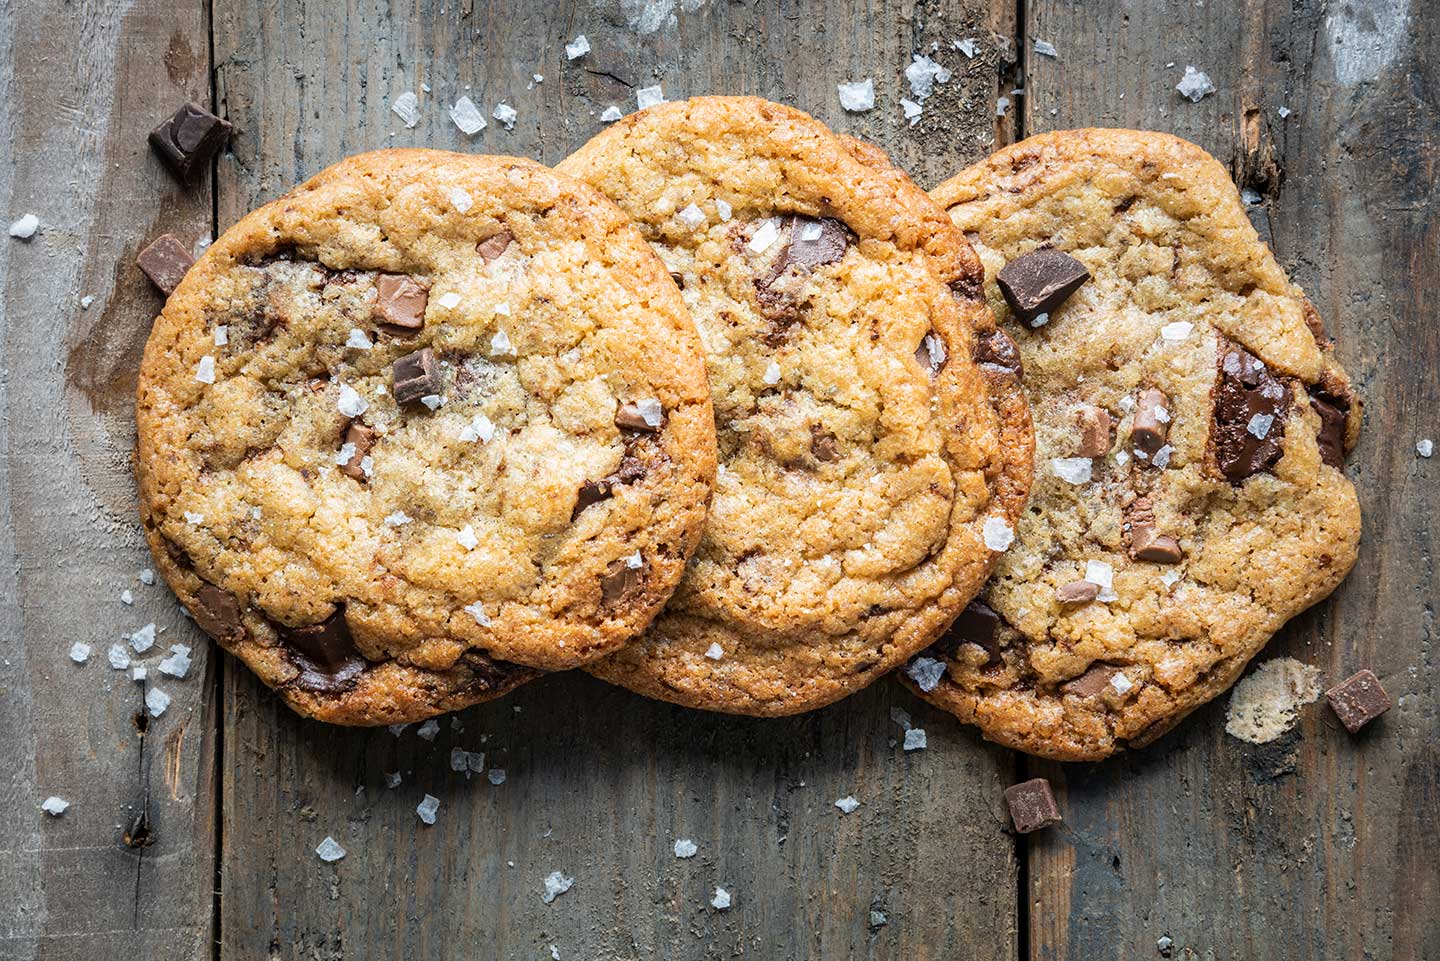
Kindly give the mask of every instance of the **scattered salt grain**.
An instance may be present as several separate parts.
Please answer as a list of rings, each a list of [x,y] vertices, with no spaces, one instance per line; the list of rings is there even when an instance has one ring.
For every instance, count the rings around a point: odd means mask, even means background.
[[[837,85],[837,90],[842,108],[847,111],[854,112],[863,112],[873,109],[875,103],[874,86],[873,79],[868,78],[862,81],[846,82]]]
[[[724,650],[718,642],[712,642],[705,652],[705,656],[710,659],[717,661],[721,660],[724,655]]]
[[[552,961],[561,961],[561,956],[558,947],[552,943],[549,947],[550,954]]]
[[[1097,600],[1104,601],[1114,600],[1118,598],[1112,589],[1113,579],[1113,568],[1107,562],[1091,560],[1086,563],[1085,581],[1097,585],[1100,589]]]
[[[906,668],[906,673],[924,693],[932,691],[938,684],[946,669],[944,662],[936,659],[922,656],[914,659]]]
[[[203,355],[198,364],[193,378],[197,381],[206,384],[214,384],[216,377],[216,361],[212,355]]]
[[[337,401],[337,408],[339,412],[349,417],[358,417],[368,409],[368,403],[354,388],[342,383],[339,387],[339,395]]]
[[[69,802],[57,796],[49,796],[41,803],[41,809],[50,816],[55,817],[61,816],[69,806]]]
[[[181,643],[170,647],[170,654],[158,664],[158,670],[162,673],[178,679],[183,679],[187,675],[192,663],[191,656],[191,648]]]
[[[551,903],[560,895],[570,890],[574,883],[574,879],[566,876],[557,870],[548,875],[543,879],[544,889],[542,896],[542,901],[547,904]]]
[[[748,244],[748,248],[755,253],[762,253],[770,248],[779,238],[779,228],[773,219],[767,219],[755,232]]]
[[[588,40],[585,35],[581,34],[576,36],[573,40],[565,45],[565,52],[567,60],[574,60],[579,58],[590,52],[591,48]]]
[[[496,105],[492,113],[492,117],[499,122],[508,130],[513,130],[516,119],[518,115],[516,109],[502,101]]]
[[[1153,466],[1159,469],[1163,469],[1167,467],[1174,453],[1173,445],[1165,444],[1154,454],[1151,462]]]
[[[1090,458],[1076,457],[1051,459],[1051,468],[1056,476],[1073,485],[1079,485],[1091,482],[1093,462]]]
[[[1287,118],[1293,113],[1288,107],[1282,106],[1277,109],[1278,116],[1283,120]]]
[[[495,426],[486,415],[482,413],[474,416],[469,424],[462,428],[459,436],[462,441],[472,442],[479,441],[487,444],[493,437],[495,432]]]
[[[404,731],[409,727],[409,723],[401,723],[387,725],[387,729],[393,737],[399,738]]]
[[[722,222],[729,222],[733,213],[732,205],[723,199],[717,199],[715,202],[716,210]]]
[[[676,858],[686,859],[694,857],[698,851],[697,845],[691,839],[677,839],[674,843],[674,854]]]
[[[678,220],[688,229],[694,231],[705,225],[708,219],[702,210],[692,202],[676,214]]]
[[[1197,71],[1193,66],[1187,64],[1183,78],[1176,86],[1176,90],[1192,102],[1198,103],[1206,96],[1215,92],[1216,88],[1207,74],[1201,71]]]
[[[641,553],[638,549],[634,553],[623,558],[627,568],[633,570],[637,570],[643,567],[644,561]]]
[[[1034,50],[1036,54],[1056,58],[1058,57],[1058,52],[1055,46],[1049,42],[1037,39],[1034,42]]]
[[[921,345],[924,349],[932,370],[938,370],[946,361],[948,356],[943,340],[934,332],[926,334],[922,340]]]
[[[487,779],[492,785],[498,786],[506,782],[507,775],[505,769],[501,768],[492,768],[487,773]]]
[[[387,526],[394,527],[402,526],[411,522],[411,518],[402,511],[397,511],[388,515],[383,519],[383,523]]]
[[[456,541],[468,550],[474,550],[479,544],[478,538],[473,529],[472,525],[467,524],[461,530],[456,533]]]
[[[145,703],[151,717],[161,717],[171,703],[171,698],[160,689],[152,687],[147,690],[145,697]]]
[[[470,614],[477,624],[483,627],[488,627],[492,623],[481,602],[477,601],[465,606],[463,610]]]
[[[877,910],[871,910],[869,913],[869,928],[876,929],[886,926],[888,923],[888,917],[884,912]]]
[[[717,886],[710,902],[712,906],[718,910],[725,910],[731,907],[732,902],[732,898],[730,894],[726,889]]]
[[[771,359],[763,375],[763,382],[768,385],[772,386],[778,384],[781,378],[781,371],[777,362]]]
[[[483,752],[470,752],[458,747],[452,749],[450,757],[450,766],[453,771],[465,773],[468,778],[471,773],[483,773],[485,765],[485,756]]]
[[[91,649],[90,645],[80,642],[75,642],[69,650],[69,656],[71,660],[78,664],[85,663],[88,659],[91,653]]]
[[[433,742],[439,732],[439,724],[437,720],[431,718],[422,723],[417,729],[417,736],[424,740]]]
[[[436,813],[440,804],[439,799],[427,793],[415,810],[420,820],[427,825],[433,825],[436,820]]]
[[[1125,694],[1134,688],[1134,684],[1125,673],[1121,672],[1112,676],[1110,680],[1110,685],[1118,694]]]
[[[917,123],[923,113],[923,108],[919,103],[903,97],[900,102],[902,107],[902,112],[905,119],[913,126]]]
[[[332,863],[345,857],[346,853],[345,849],[331,836],[326,836],[314,851],[323,862]]]
[[[153,622],[143,626],[129,636],[129,642],[136,653],[143,653],[151,648],[155,642],[156,632],[156,626]]]
[[[141,665],[133,666],[131,677],[132,681],[137,682],[142,682],[147,680],[148,676],[148,667]]]
[[[406,128],[413,128],[418,124],[420,117],[418,106],[418,98],[413,92],[407,91],[396,97],[390,109],[401,119]]]
[[[640,415],[649,427],[658,429],[663,421],[663,408],[659,400],[654,398],[643,398],[636,401],[636,406]]]
[[[484,129],[488,125],[482,113],[475,103],[467,96],[461,96],[449,109],[449,115],[456,126],[467,136],[472,136]]]
[[[858,800],[853,795],[837,799],[833,804],[844,814],[849,814],[856,810],[859,806]]]
[[[356,328],[352,328],[349,333],[345,346],[348,348],[362,350],[368,350],[373,347],[373,343],[363,330]]]
[[[905,732],[903,747],[904,751],[908,752],[918,750],[924,750],[927,746],[927,741],[926,732],[920,728],[911,728]]]
[[[1262,196],[1256,191],[1247,187],[1240,190],[1240,196],[1243,203],[1248,206],[1256,206],[1262,202]]]
[[[1161,337],[1168,341],[1182,341],[1189,337],[1193,330],[1193,324],[1185,321],[1177,321],[1163,326],[1160,331]]]
[[[85,295],[80,300],[80,305],[82,310],[87,310],[94,302],[95,298],[91,295]]]
[[[112,644],[107,653],[107,658],[112,669],[119,670],[124,670],[130,665],[130,658],[129,651],[121,644]]]
[[[1415,449],[1418,456],[1425,458],[1429,458],[1433,455],[1434,449],[1434,444],[1433,440],[1426,438],[1417,442]]]
[[[1029,322],[1029,326],[1033,329],[1037,329],[1048,324],[1050,317],[1048,312],[1042,312],[1034,316]]]
[[[1273,415],[1258,413],[1253,415],[1248,422],[1246,429],[1248,433],[1261,440],[1265,439],[1268,435],[1275,419]]]
[[[38,217],[32,213],[24,215],[9,225],[9,235],[15,238],[25,240],[32,238],[38,229],[39,225]]]
[[[932,94],[934,85],[946,83],[952,76],[951,71],[924,54],[912,55],[912,63],[906,67],[905,74],[912,94],[917,102],[922,103]]]
[[[985,546],[992,551],[1006,551],[1014,541],[1014,530],[1003,518],[995,517],[989,517],[981,528]]]
[[[224,346],[228,345],[228,325],[217,325],[213,333],[213,341],[216,346]]]
[[[636,91],[637,108],[642,110],[665,102],[661,85],[657,85],[641,88]]]
[[[146,585],[154,585],[156,578],[154,570],[150,568],[145,568],[140,571],[138,576],[140,581]]]
[[[128,606],[133,605],[134,601],[133,593],[130,590],[126,589],[121,592],[120,598],[122,603]]]
[[[599,118],[602,122],[609,123],[617,121],[622,118],[623,114],[617,105],[610,105],[601,113]]]
[[[972,59],[977,55],[978,49],[975,39],[966,38],[952,41],[952,47],[965,55],[968,59]]]
[[[444,402],[440,394],[429,394],[421,397],[421,403],[425,405],[429,410],[433,411],[442,406]]]

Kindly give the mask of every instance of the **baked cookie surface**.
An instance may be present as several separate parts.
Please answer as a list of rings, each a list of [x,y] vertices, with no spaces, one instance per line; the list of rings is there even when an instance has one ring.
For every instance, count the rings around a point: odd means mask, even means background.
[[[864,686],[932,642],[978,590],[995,559],[981,530],[1009,530],[1023,502],[1031,468],[1031,438],[1013,352],[982,301],[979,263],[942,211],[874,148],[845,140],[799,111],[753,98],[713,97],[660,105],[619,121],[558,167],[594,185],[624,207],[673,274],[705,343],[720,453],[716,490],[704,538],[671,602],[640,642],[586,668],[603,679],[653,697],[734,714],[780,715],[816,708]]]
[[[392,149],[350,158],[246,217],[213,244],[170,298],[147,343],[137,395],[137,474],[147,537],[164,575],[198,623],[303,713],[339,723],[391,723],[425,717],[492,697],[546,669],[570,668],[615,650],[641,632],[669,596],[700,536],[715,466],[714,430],[701,346],[678,293],[651,249],[614,206],[591,188],[526,160]]]
[[[1343,471],[1344,453],[1359,436],[1360,409],[1313,308],[1255,234],[1227,172],[1203,150],[1168,135],[1120,130],[1079,130],[1037,136],[1001,151],[931,191],[984,261],[989,301],[1020,348],[1036,433],[1036,477],[1029,506],[987,589],[937,645],[908,667],[904,680],[924,698],[979,727],[987,738],[1039,755],[1066,760],[1094,759],[1149,742],[1234,682],[1245,665],[1288,619],[1333,591],[1355,562],[1360,532],[1358,497]]]

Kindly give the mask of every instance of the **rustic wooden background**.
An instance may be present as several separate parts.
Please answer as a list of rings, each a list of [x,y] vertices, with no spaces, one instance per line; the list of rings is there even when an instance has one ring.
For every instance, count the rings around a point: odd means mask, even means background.
[[[1159,957],[1162,936],[1178,959],[1440,959],[1440,733],[1435,642],[1437,462],[1416,459],[1414,441],[1440,433],[1440,187],[1440,5],[1423,0],[784,0],[444,0],[7,0],[0,12],[0,220],[35,211],[43,228],[32,242],[0,241],[0,813],[0,959],[547,959],[715,958],[1128,959]],[[1223,699],[1148,750],[1096,765],[1048,765],[992,747],[888,682],[812,716],[769,721],[703,716],[613,690],[582,676],[555,677],[445,723],[437,740],[305,723],[207,645],[165,589],[137,583],[146,564],[129,472],[136,365],[159,300],[133,265],[136,250],[164,230],[193,241],[349,153],[394,144],[528,155],[554,163],[596,131],[605,105],[634,109],[634,88],[660,81],[668,98],[716,92],[765,94],[883,146],[926,187],[999,144],[1043,129],[1119,124],[1172,131],[1203,144],[1261,197],[1256,222],[1325,316],[1368,403],[1366,434],[1349,468],[1363,496],[1367,532],[1358,567],[1334,598],[1298,620],[1269,646],[1339,676],[1371,665],[1400,703],[1376,728],[1353,738],[1318,704],[1281,743],[1255,748],[1223,734]],[[186,97],[215,105],[239,130],[211,179],[181,190],[147,151],[146,131]],[[163,718],[139,724],[144,688],[104,664],[107,645],[150,620],[197,649],[191,678],[160,683],[175,700]],[[1065,826],[1027,839],[1006,832],[999,793],[1009,782],[1041,773],[1058,785]],[[937,89],[915,127],[900,121],[904,64],[933,43],[956,78]],[[464,138],[444,111],[463,92],[489,112],[502,98],[518,110],[517,124]],[[450,771],[450,748],[482,750],[509,775],[501,786]],[[898,704],[929,732],[929,750],[904,755],[888,710]],[[877,109],[843,113],[834,84],[873,76]],[[1219,92],[1193,105],[1172,89],[1188,62],[1209,73]],[[423,121],[407,131],[388,106],[404,90],[421,93]],[[542,904],[542,877],[557,869],[576,879],[571,892]],[[413,809],[427,791],[443,800],[436,825],[420,826]],[[312,851],[329,834],[350,852],[333,866]],[[562,45],[582,32],[594,52],[567,63]],[[51,793],[73,802],[61,819],[37,810]],[[66,657],[75,639],[96,648],[86,666]],[[728,912],[707,904],[717,883],[734,894]],[[863,807],[842,818],[831,802],[851,793]],[[694,860],[672,856],[680,836],[699,844]],[[979,41],[974,60],[951,47],[963,37]],[[1057,59],[1035,54],[1036,38],[1055,44]]]

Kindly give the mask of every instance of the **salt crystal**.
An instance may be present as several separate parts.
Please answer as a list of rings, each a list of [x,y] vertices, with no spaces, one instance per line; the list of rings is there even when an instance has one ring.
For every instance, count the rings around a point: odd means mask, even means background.
[[[433,825],[436,820],[436,813],[440,803],[439,799],[427,793],[415,810],[420,820],[427,825]]]
[[[1042,312],[1034,316],[1029,322],[1029,326],[1033,329],[1037,329],[1046,325],[1050,319],[1048,312]]]
[[[1429,438],[1418,441],[1415,447],[1416,453],[1423,458],[1429,458],[1433,455],[1434,449],[1434,441]]]
[[[544,76],[537,73],[532,75],[532,82],[531,86],[542,84],[544,80]]]
[[[918,728],[911,728],[905,732],[903,744],[903,749],[907,752],[925,749],[927,746],[926,732],[922,729]]]
[[[755,253],[762,253],[770,248],[779,238],[779,228],[773,219],[767,219],[755,232],[748,244],[748,248]]]
[[[183,645],[173,645],[170,649],[170,655],[158,664],[158,670],[162,673],[181,680],[187,675],[192,663],[190,656],[191,648]]]
[[[915,100],[921,103],[931,95],[935,84],[943,84],[951,78],[952,72],[926,55],[917,54],[912,56],[912,63],[905,68],[905,75]]]
[[[1252,416],[1247,424],[1246,431],[1261,441],[1267,437],[1272,427],[1275,417],[1271,415],[1257,413]]]
[[[718,910],[725,910],[731,907],[732,901],[731,895],[726,889],[717,886],[710,902],[712,906]]]
[[[771,359],[763,375],[763,382],[767,385],[773,386],[778,383],[781,378],[781,371],[777,362]]]
[[[609,123],[617,121],[622,118],[623,114],[617,105],[610,105],[601,113],[599,119],[603,122]]]
[[[1093,462],[1090,458],[1076,457],[1069,458],[1054,458],[1050,461],[1052,470],[1056,476],[1073,485],[1085,484],[1091,482]]]
[[[78,641],[73,644],[69,651],[69,657],[77,664],[86,662],[91,654],[91,649],[90,645]]]
[[[213,341],[216,346],[224,346],[228,345],[228,325],[220,324],[215,327],[213,334]]]
[[[463,607],[463,610],[470,614],[477,624],[484,627],[488,627],[492,623],[481,602],[477,601]]]
[[[214,384],[216,377],[216,361],[212,355],[203,355],[198,364],[193,378],[197,381],[206,384]]]
[[[1014,541],[1014,530],[1007,521],[999,517],[991,517],[986,519],[982,528],[982,534],[986,547],[993,551],[1006,551]]]
[[[590,52],[591,48],[587,38],[582,34],[576,36],[573,40],[565,45],[565,52],[567,60],[573,60],[581,57]]]
[[[868,78],[862,81],[841,83],[836,86],[842,108],[847,111],[854,112],[863,112],[873,109],[875,103],[874,86],[873,79]]]
[[[467,773],[467,779],[470,773],[481,773],[484,769],[485,756],[483,752],[470,752],[460,748],[453,748],[450,757],[450,766],[453,771]]]
[[[492,117],[503,125],[508,130],[513,130],[516,119],[518,115],[516,109],[502,101],[494,109],[492,113]]]
[[[641,553],[638,549],[634,553],[623,558],[627,568],[633,570],[637,570],[643,567],[644,561]]]
[[[399,738],[403,732],[410,725],[407,723],[387,725],[387,730],[391,733],[393,737]]]
[[[437,299],[440,306],[446,309],[453,309],[459,305],[462,299],[459,293],[451,291],[442,295]]]
[[[61,816],[69,806],[69,802],[64,799],[57,796],[49,796],[41,803],[41,809],[51,816],[56,817]]]
[[[420,398],[422,404],[424,404],[429,410],[433,411],[442,406],[444,402],[442,397],[438,394],[427,394]]]
[[[427,741],[433,741],[439,733],[439,723],[433,717],[422,723],[417,730],[417,736]]]
[[[456,533],[456,541],[468,550],[473,550],[478,546],[479,542],[471,524],[467,524],[461,530]]]
[[[155,642],[156,626],[153,622],[145,625],[130,635],[129,642],[136,653],[143,653],[151,648]]]
[[[1222,362],[1222,370],[1227,374],[1233,377],[1241,374],[1241,363],[1237,353],[1231,352],[1226,355]]]
[[[928,692],[933,690],[938,684],[946,669],[945,662],[924,656],[915,658],[905,669],[908,676],[914,681],[921,691]]]
[[[1003,118],[1007,113],[1011,103],[1010,98],[1003,96],[999,96],[996,102],[996,116]]]
[[[1254,206],[1262,203],[1262,196],[1256,191],[1247,187],[1240,190],[1240,195],[1242,202],[1248,206]]]
[[[888,925],[888,917],[884,912],[877,910],[871,910],[869,913],[869,925],[873,930]]]
[[[553,943],[549,945],[549,949],[552,961],[561,961],[561,956],[558,947]],[[509,862],[513,865],[513,862]]]
[[[574,883],[574,879],[566,876],[557,870],[544,878],[544,892],[542,896],[542,901],[547,904],[551,903],[560,895],[570,890]]]
[[[123,644],[116,643],[111,646],[107,653],[107,658],[112,669],[119,670],[123,670],[129,667],[130,661],[129,651],[125,648]]]
[[[500,329],[491,338],[490,347],[492,355],[501,357],[508,356],[516,356],[516,351],[506,331]]]
[[[718,642],[712,642],[707,649],[705,653],[706,657],[713,660],[718,661],[722,659],[724,655],[724,650]]]
[[[484,414],[477,414],[461,431],[459,436],[462,441],[471,442],[479,441],[488,443],[493,437],[495,430],[493,422]]]
[[[156,576],[154,570],[150,568],[145,568],[140,571],[138,576],[140,581],[144,584],[149,585],[153,585],[156,580]]]
[[[1097,585],[1100,589],[1097,599],[1101,601],[1115,600],[1119,597],[1114,592],[1112,587],[1113,579],[1113,568],[1104,561],[1087,561],[1084,581]]]
[[[1130,461],[1131,455],[1127,452],[1123,450],[1117,450],[1114,455],[1114,459],[1117,465],[1124,466]]]
[[[337,401],[337,408],[340,413],[352,418],[360,416],[368,409],[368,403],[354,388],[342,383],[339,387],[339,395]]]
[[[386,516],[382,521],[386,526],[397,527],[410,523],[412,519],[402,511],[396,511]]]
[[[488,124],[481,111],[473,101],[467,96],[461,96],[449,109],[449,115],[456,126],[467,136],[472,136],[485,128]]]
[[[636,406],[639,414],[650,428],[659,428],[663,420],[663,409],[658,399],[652,398],[642,398],[636,401]]]
[[[373,348],[373,343],[363,330],[356,328],[351,328],[345,346],[348,348],[362,350],[369,350]]]
[[[81,298],[80,303],[82,310],[88,309],[94,302],[95,298],[91,295],[86,295]]]
[[[158,688],[151,687],[147,691],[145,697],[145,704],[151,716],[156,717],[162,716],[171,702],[171,698]]]
[[[910,730],[912,726],[912,720],[909,714],[903,709],[897,706],[892,706],[889,713],[892,721],[906,731]]]
[[[639,88],[636,92],[637,107],[642,110],[665,102],[661,85],[657,84],[649,87]]]
[[[962,53],[969,59],[973,59],[976,55],[978,51],[977,42],[973,39],[967,38],[952,41],[952,47]]]
[[[1168,466],[1174,451],[1173,446],[1166,444],[1156,451],[1153,456],[1152,463],[1156,468],[1162,469]]]
[[[1058,52],[1054,45],[1046,41],[1036,39],[1034,42],[1034,50],[1037,54],[1054,58],[1058,58]]]
[[[497,315],[507,316],[511,316],[511,309],[508,302],[498,302],[493,308],[493,313]]]
[[[1160,575],[1160,579],[1168,588],[1171,587],[1183,577],[1182,573],[1178,570],[1170,569]]]
[[[505,769],[501,768],[493,768],[487,772],[487,779],[492,785],[498,786],[506,782],[507,775]]]
[[[142,665],[138,665],[133,667],[131,675],[132,681],[137,682],[142,682],[148,679],[148,668]]]
[[[674,843],[674,854],[676,858],[688,859],[694,857],[698,851],[698,847],[692,840],[686,839],[677,839]]]
[[[856,810],[859,806],[858,800],[853,795],[837,799],[833,804],[844,814],[849,814]]]
[[[900,102],[902,107],[903,117],[913,126],[916,124],[923,113],[923,109],[920,104],[906,98],[902,98]]]
[[[391,105],[391,109],[402,121],[407,128],[413,128],[418,124],[420,117],[418,106],[418,98],[413,92],[407,91],[398,96]]]
[[[1287,118],[1293,113],[1288,107],[1282,106],[1277,109],[1278,116],[1283,120]]]
[[[1114,674],[1110,680],[1110,686],[1114,688],[1117,693],[1122,694],[1128,693],[1136,685],[1122,672]]]
[[[193,525],[199,525],[204,523],[205,518],[203,514],[187,511],[183,511],[182,515],[186,522]]]
[[[120,598],[123,604],[127,605],[133,605],[134,599],[132,592],[125,588],[121,593]]]
[[[1216,88],[1207,74],[1196,70],[1192,65],[1187,65],[1183,77],[1175,89],[1192,102],[1198,103],[1206,96],[1215,92]]]
[[[1191,322],[1177,321],[1163,326],[1160,331],[1161,337],[1168,341],[1182,341],[1189,337],[1195,327]]]
[[[348,464],[356,456],[356,445],[350,441],[342,444],[334,458],[336,464],[343,467]]]
[[[27,240],[33,237],[39,226],[38,217],[32,213],[27,213],[9,225],[9,235],[15,238]]]
[[[723,222],[727,222],[731,220],[733,212],[731,204],[722,199],[717,199],[715,202],[717,213]]]
[[[676,216],[687,228],[693,231],[705,225],[708,219],[702,210],[692,202],[681,210]]]
[[[347,851],[332,837],[327,835],[317,847],[315,852],[323,862],[332,863],[345,857]]]

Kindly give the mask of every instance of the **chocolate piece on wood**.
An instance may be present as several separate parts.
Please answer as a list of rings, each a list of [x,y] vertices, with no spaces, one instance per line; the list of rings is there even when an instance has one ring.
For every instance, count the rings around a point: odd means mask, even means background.
[[[170,117],[160,123],[149,135],[149,142],[166,165],[184,182],[190,183],[208,166],[211,159],[229,137],[232,130],[231,124],[195,103],[187,101]]]
[[[1394,703],[1374,673],[1368,669],[1363,669],[1326,692],[1327,701],[1345,726],[1353,734],[1392,708]]]
[[[1041,248],[1021,256],[1007,263],[999,272],[996,278],[999,289],[1017,318],[1028,324],[1043,314],[1048,315],[1060,306],[1090,278],[1089,270],[1076,259],[1060,251],[1050,248]]]
[[[164,294],[168,295],[174,292],[194,262],[189,250],[173,235],[167,233],[156,239],[137,255],[137,265]]]
[[[1048,780],[1041,778],[1036,778],[1010,786],[1004,792],[1011,819],[1017,833],[1027,834],[1063,822]]]

